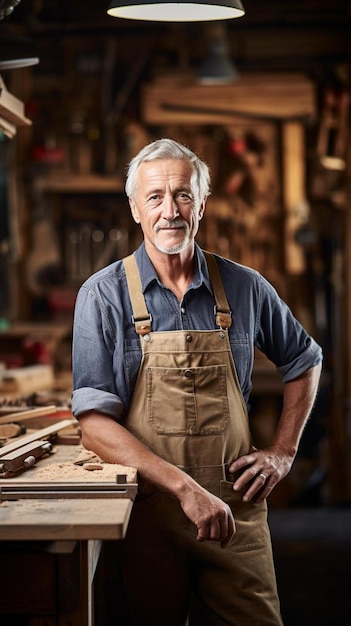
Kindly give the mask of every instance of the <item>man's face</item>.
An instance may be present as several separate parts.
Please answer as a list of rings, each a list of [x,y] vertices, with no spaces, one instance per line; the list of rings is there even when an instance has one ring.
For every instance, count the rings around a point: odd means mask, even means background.
[[[186,160],[172,159],[166,160],[158,159],[148,162],[143,162],[139,168],[137,184],[134,197],[129,199],[133,217],[136,222],[140,224],[144,234],[146,247],[153,246],[159,251],[168,254],[176,254],[181,252],[194,241],[204,209],[204,202],[201,206],[191,186],[192,167]]]

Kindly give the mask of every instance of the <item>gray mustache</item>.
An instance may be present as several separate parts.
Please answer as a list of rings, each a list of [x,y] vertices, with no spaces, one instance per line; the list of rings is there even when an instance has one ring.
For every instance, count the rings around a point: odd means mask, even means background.
[[[186,225],[186,221],[177,219],[176,220],[168,221],[164,221],[161,223],[157,223],[155,226],[155,230],[157,231],[163,228],[171,228],[169,229],[182,227]]]

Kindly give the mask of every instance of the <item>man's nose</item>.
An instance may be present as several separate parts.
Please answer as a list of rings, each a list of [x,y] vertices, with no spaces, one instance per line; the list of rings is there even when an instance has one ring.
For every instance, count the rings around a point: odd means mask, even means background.
[[[170,221],[174,219],[179,216],[179,210],[176,202],[174,198],[171,194],[166,194],[164,197],[162,205],[162,217]]]

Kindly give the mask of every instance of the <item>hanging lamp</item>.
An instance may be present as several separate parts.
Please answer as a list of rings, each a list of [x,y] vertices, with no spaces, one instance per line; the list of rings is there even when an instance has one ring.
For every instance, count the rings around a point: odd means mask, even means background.
[[[230,57],[228,42],[224,23],[217,23],[211,25],[209,46],[207,54],[197,75],[197,83],[208,85],[217,85],[235,83],[239,78],[239,74]]]
[[[159,21],[170,22],[194,22],[220,20],[230,19],[243,16],[245,12],[240,0],[183,0],[179,2],[169,2],[162,0],[113,0],[111,3],[107,12],[111,16],[116,17],[139,20]]]

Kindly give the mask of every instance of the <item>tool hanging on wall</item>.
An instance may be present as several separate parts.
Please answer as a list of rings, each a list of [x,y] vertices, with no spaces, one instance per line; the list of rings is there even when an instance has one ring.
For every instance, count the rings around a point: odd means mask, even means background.
[[[129,241],[128,230],[124,228],[111,228],[108,233],[108,240],[106,243],[104,248],[99,255],[94,258],[93,272],[97,271],[117,259],[121,259],[128,254],[129,246]]]
[[[349,94],[347,90],[343,89],[338,93],[331,88],[327,88],[324,97],[324,104],[321,117],[321,121],[317,145],[317,154],[321,164],[325,169],[330,170],[343,171],[346,167],[346,153],[348,124]]]
[[[68,278],[73,281],[77,280],[81,281],[86,279],[92,273],[97,271],[112,262],[125,256],[129,253],[129,236],[127,228],[110,228],[108,231],[102,228],[98,228],[91,223],[77,224],[74,230],[69,230],[66,240],[66,259],[67,263],[66,272]]]
[[[32,244],[27,258],[26,267],[26,273],[27,285],[31,292],[36,296],[43,296],[47,295],[48,289],[62,281],[62,264],[61,253],[56,230],[51,216],[50,209],[46,204],[43,191],[40,189],[35,189],[33,195],[33,214],[32,237]]]
[[[317,139],[315,164],[311,177],[311,197],[338,202],[346,169],[346,155],[348,143],[348,124],[350,101],[350,92],[345,86],[338,91],[329,87],[325,90]]]

